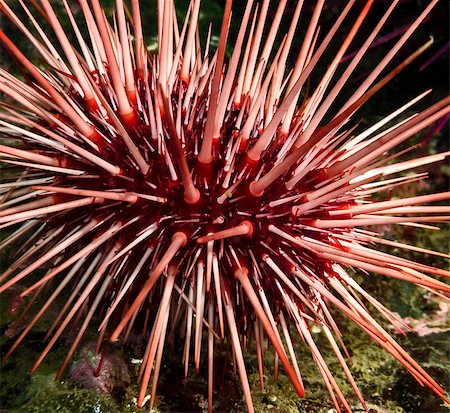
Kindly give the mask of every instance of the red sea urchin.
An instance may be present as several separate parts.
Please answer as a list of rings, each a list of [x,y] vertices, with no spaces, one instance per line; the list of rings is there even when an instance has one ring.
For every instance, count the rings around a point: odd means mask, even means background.
[[[201,0],[192,0],[182,27],[178,25],[173,1],[158,0],[158,55],[149,55],[144,44],[138,0],[131,0],[131,14],[122,0],[118,0],[113,22],[108,21],[98,0],[79,0],[81,11],[75,16],[66,0],[62,0],[77,42],[69,40],[48,0],[32,4],[59,40],[56,48],[26,5],[21,3],[32,24],[34,35],[4,1],[0,0],[0,8],[35,47],[45,65],[37,68],[1,30],[0,40],[25,76],[23,81],[0,69],[1,112],[0,125],[5,140],[0,147],[3,162],[14,171],[3,178],[0,226],[17,228],[1,243],[1,247],[23,239],[18,260],[2,274],[0,291],[5,291],[40,267],[51,264],[42,277],[20,294],[34,299],[44,293],[48,298],[5,356],[9,356],[64,289],[73,291],[47,334],[47,346],[31,370],[35,371],[69,324],[78,324],[77,335],[58,374],[62,373],[90,322],[99,322],[98,351],[106,340],[126,339],[137,326],[149,338],[139,376],[142,383],[137,405],[142,405],[153,373],[150,398],[153,405],[166,335],[182,330],[185,341],[183,359],[186,374],[192,357],[198,370],[203,352],[207,353],[209,411],[212,407],[215,342],[226,339],[234,354],[249,412],[254,411],[241,347],[247,336],[255,338],[261,381],[263,377],[263,342],[266,335],[300,397],[305,394],[291,336],[294,330],[310,349],[336,409],[351,410],[309,331],[313,323],[321,326],[360,402],[366,405],[345,361],[346,350],[332,311],[342,312],[392,355],[420,382],[444,399],[443,390],[374,319],[364,304],[365,300],[393,325],[403,322],[355,282],[346,270],[352,267],[416,284],[436,294],[449,293],[450,286],[427,275],[448,276],[448,272],[379,251],[378,243],[429,254],[436,252],[385,239],[365,227],[390,224],[418,225],[449,220],[449,206],[422,206],[449,198],[449,192],[376,202],[372,195],[423,178],[425,174],[403,176],[398,173],[445,159],[446,153],[393,163],[408,149],[388,155],[398,144],[450,113],[450,98],[445,98],[426,109],[387,128],[383,127],[430,92],[426,91],[363,132],[355,133],[349,119],[368,99],[429,46],[429,42],[385,75],[384,70],[437,3],[432,0],[349,98],[336,109],[337,97],[399,1],[392,1],[375,26],[365,33],[361,29],[374,1],[347,1],[327,34],[319,32],[324,0],[318,0],[311,18],[302,17],[307,28],[292,71],[286,67],[304,1],[297,1],[287,33],[278,33],[287,0],[278,3],[271,22],[268,18],[269,1],[247,2],[229,61],[225,60],[232,2],[227,0],[217,49],[211,56],[209,35],[202,52],[196,31]],[[350,13],[356,12],[354,23],[333,55],[328,46]],[[364,41],[342,71],[339,64],[356,35]],[[313,73],[319,79],[314,88],[307,86]],[[324,52],[332,56],[322,74]]]

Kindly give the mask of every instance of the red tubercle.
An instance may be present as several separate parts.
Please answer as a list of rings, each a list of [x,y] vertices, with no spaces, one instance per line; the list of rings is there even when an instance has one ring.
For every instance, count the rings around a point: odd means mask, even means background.
[[[88,164],[79,162],[78,160],[67,156],[57,156],[59,157],[55,157],[58,162],[58,167],[62,168],[73,169],[87,172],[91,171],[91,167],[93,172],[95,169]],[[83,180],[84,175],[80,175],[75,177],[79,179]]]
[[[259,165],[260,161],[260,159],[255,159],[249,156],[248,152],[246,152],[242,160],[242,163],[246,166],[252,170],[256,170]],[[248,141],[246,141],[246,144],[245,149],[246,149],[248,145]],[[241,141],[241,145],[243,144]]]
[[[97,84],[100,84],[99,79],[100,81],[100,74],[98,70],[93,70],[89,72],[90,75]]]
[[[316,228],[316,223],[317,219],[300,219],[301,224],[307,226]]]
[[[128,98],[134,107],[138,106],[137,105],[137,97],[136,90],[134,89],[132,90],[126,90],[126,93]]]
[[[246,152],[239,162],[239,166],[235,169],[242,171],[246,170],[246,175],[247,179],[251,180],[256,176],[259,164],[259,160],[255,160],[249,157],[247,153]],[[247,145],[248,143],[244,144]],[[242,141],[241,144],[242,146]]]
[[[143,69],[136,69],[135,72],[135,76],[138,81],[144,82],[145,77],[145,73]]]
[[[233,140],[238,138],[240,134],[240,133],[239,129],[232,129],[230,132],[230,140]]]
[[[297,200],[298,205],[299,204],[303,204],[308,202],[309,201],[308,194],[306,194],[304,195]]]
[[[160,93],[163,93],[161,92],[158,93],[155,93],[155,102],[156,100],[155,108],[156,110],[159,109],[160,115],[162,120],[165,120],[166,118],[166,112],[164,106],[163,102],[162,104],[162,99],[165,99],[164,95],[163,98]]]
[[[190,81],[189,77],[188,77],[181,75],[179,79],[180,81],[183,85],[185,89],[187,89],[189,85],[189,79]]]
[[[246,152],[248,148],[249,144],[249,139],[241,139],[241,141],[239,147],[239,152],[242,153]],[[256,162],[250,159],[252,158],[245,159],[245,157],[244,156],[244,161],[246,162],[254,163]],[[237,131],[232,133],[234,134],[232,135],[236,134],[236,138],[238,138],[239,134]]]
[[[320,210],[318,211],[313,213],[313,216],[317,219],[330,219],[330,214],[328,210]]]
[[[97,130],[94,129],[92,133],[88,136],[87,137],[89,140],[97,146],[100,152],[104,151],[108,146],[108,145]]]
[[[57,205],[55,204],[63,203],[76,199],[76,196],[72,195],[65,194],[61,193],[56,193],[52,195],[51,196],[53,200],[53,204]]]
[[[332,263],[328,260],[322,262],[322,265],[324,273],[323,275],[325,278],[325,272],[328,277],[326,278],[336,277],[340,279],[342,278],[336,272],[333,268]]]
[[[133,110],[130,112],[125,114],[121,113],[119,115],[125,127],[130,129],[137,128],[140,126],[139,118],[135,110]]]
[[[183,119],[185,119],[188,113],[185,107],[182,107],[181,110],[181,115]],[[188,128],[187,127],[185,135],[187,141],[189,137],[192,136],[192,130],[191,130]]]
[[[279,128],[276,133],[275,144],[274,146],[278,148],[282,147],[286,141],[289,135],[289,134],[284,131],[280,128]]]
[[[220,141],[221,143],[220,135],[218,136],[213,136],[212,145],[212,149],[213,157],[215,160],[216,156],[215,155],[219,153],[220,149]]]
[[[53,117],[65,124],[69,124],[70,122],[69,120],[64,114],[60,113],[53,113]],[[48,125],[49,129],[56,129],[58,126],[58,124],[52,120],[53,121],[49,121]]]
[[[63,157],[61,156],[56,158],[58,162],[58,167],[64,168],[68,168],[78,166],[75,160],[72,159],[68,157]]]
[[[345,252],[350,253],[352,252],[351,248],[343,245],[342,244],[338,242],[339,246],[340,249]]]
[[[213,160],[207,163],[201,162],[197,157],[195,164],[195,170],[199,178],[208,180],[206,181],[211,183],[212,179],[216,176],[216,173]]]
[[[90,98],[84,99],[85,104],[89,110],[90,111],[95,112],[99,110],[99,106],[97,102],[93,96],[92,98]]]
[[[243,94],[239,101],[234,100],[232,104],[232,110],[237,111],[241,109],[243,102],[243,96],[244,96]]]

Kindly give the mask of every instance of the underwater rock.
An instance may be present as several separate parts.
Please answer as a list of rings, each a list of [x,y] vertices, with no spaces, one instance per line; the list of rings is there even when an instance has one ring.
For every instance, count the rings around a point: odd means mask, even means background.
[[[94,350],[94,346],[86,346],[81,350],[79,359],[72,364],[69,373],[69,379],[73,382],[80,385],[85,388],[96,390],[97,392],[111,394],[124,389],[128,387],[130,383],[130,377],[127,364],[119,354],[109,353],[105,353],[102,361],[102,354],[95,354]]]

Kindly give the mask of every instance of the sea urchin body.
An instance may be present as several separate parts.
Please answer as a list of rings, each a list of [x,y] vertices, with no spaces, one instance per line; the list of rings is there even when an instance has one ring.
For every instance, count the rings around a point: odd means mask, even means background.
[[[249,413],[253,408],[242,348],[244,337],[254,338],[261,380],[263,376],[263,345],[266,336],[300,397],[305,393],[291,335],[294,331],[310,349],[336,409],[351,410],[309,330],[319,324],[362,405],[366,405],[346,362],[346,349],[332,311],[343,313],[393,356],[421,383],[443,398],[444,391],[378,323],[363,302],[371,304],[388,322],[398,326],[403,322],[367,292],[347,273],[350,267],[406,281],[438,294],[450,292],[450,286],[430,276],[448,276],[449,272],[379,251],[375,245],[382,244],[430,254],[440,254],[383,238],[365,227],[396,224],[416,226],[449,220],[449,206],[423,204],[449,199],[449,192],[382,201],[373,200],[372,195],[424,178],[424,173],[405,176],[400,172],[445,159],[446,153],[398,162],[404,151],[387,154],[409,138],[450,113],[450,98],[445,98],[426,109],[385,129],[385,125],[431,92],[426,91],[362,133],[356,133],[350,119],[366,101],[429,46],[430,41],[386,74],[386,67],[437,3],[432,0],[348,99],[336,109],[336,101],[353,72],[396,7],[398,0],[389,5],[375,26],[365,33],[362,28],[374,1],[347,1],[327,33],[319,32],[324,0],[316,1],[311,18],[302,16],[303,1],[296,2],[286,34],[278,32],[287,1],[278,2],[271,22],[268,18],[269,1],[247,1],[236,38],[229,41],[232,0],[226,3],[217,49],[210,52],[210,33],[202,50],[196,33],[201,0],[192,0],[183,23],[179,27],[173,0],[158,0],[158,55],[149,55],[144,44],[139,2],[132,0],[130,11],[122,0],[117,0],[113,21],[108,20],[98,0],[80,0],[77,14],[62,0],[74,32],[69,40],[48,0],[40,0],[33,11],[22,5],[33,26],[29,30],[4,1],[0,0],[0,9],[34,46],[46,65],[38,67],[23,54],[2,30],[0,40],[24,75],[23,81],[0,69],[2,143],[0,153],[11,174],[5,174],[0,215],[1,228],[14,227],[11,233],[1,244],[2,248],[18,240],[25,240],[16,262],[1,275],[0,293],[20,282],[38,268],[46,268],[46,273],[20,293],[32,303],[43,294],[46,298],[34,317],[28,315],[31,305],[21,314],[28,324],[5,356],[9,356],[64,289],[70,291],[67,301],[49,330],[44,351],[32,368],[34,372],[70,323],[77,325],[77,334],[58,375],[62,373],[90,323],[98,323],[98,352],[106,341],[126,340],[134,329],[142,331],[148,341],[139,376],[142,385],[137,404],[142,406],[150,383],[153,405],[166,337],[181,332],[185,375],[192,361],[198,369],[203,358],[207,358],[209,411],[212,405],[216,342],[227,342],[234,354]],[[300,19],[307,28],[293,68],[286,67]],[[357,16],[334,54],[330,44],[356,9]],[[342,59],[357,35],[363,42],[342,70]],[[52,27],[55,37],[45,35],[44,26]],[[325,70],[318,63],[331,54]],[[311,89],[311,74],[320,79]],[[42,25],[33,16],[36,11],[42,16]]]

